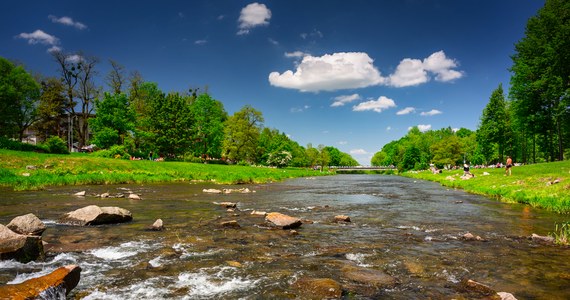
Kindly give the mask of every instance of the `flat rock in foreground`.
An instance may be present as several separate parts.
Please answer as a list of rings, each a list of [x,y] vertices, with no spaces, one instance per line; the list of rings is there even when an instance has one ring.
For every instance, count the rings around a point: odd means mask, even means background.
[[[271,212],[266,215],[265,220],[272,224],[273,226],[278,227],[282,229],[291,229],[299,227],[302,225],[302,221],[298,218],[293,217],[283,214],[275,212]]]
[[[3,299],[65,299],[65,297],[72,289],[76,287],[80,279],[81,267],[74,265],[70,265],[60,268],[47,275],[36,278],[30,279],[19,284],[8,285],[0,286],[0,296]]]
[[[59,223],[82,226],[109,224],[113,224],[127,222],[132,220],[132,216],[131,212],[125,209],[117,207],[100,207],[95,205],[92,205],[67,213],[59,219]]]
[[[25,215],[14,218],[7,226],[8,228],[17,233],[25,235],[29,235],[40,236],[45,231],[46,227],[44,223],[36,216],[31,213]]]

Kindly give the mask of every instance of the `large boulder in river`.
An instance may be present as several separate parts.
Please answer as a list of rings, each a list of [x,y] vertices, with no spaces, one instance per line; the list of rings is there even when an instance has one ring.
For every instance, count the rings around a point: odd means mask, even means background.
[[[19,284],[12,284],[0,286],[0,296],[4,299],[65,299],[67,294],[74,288],[76,287],[80,279],[81,267],[74,265],[69,265],[60,268],[47,275],[30,279]]]
[[[291,229],[299,227],[302,225],[302,221],[298,218],[293,217],[283,214],[275,212],[271,212],[266,215],[265,220],[272,224],[274,226],[284,229]]]
[[[7,226],[11,230],[19,234],[40,236],[45,231],[46,227],[44,223],[37,217],[31,213],[25,215],[14,218]]]
[[[30,261],[44,258],[43,244],[40,236],[36,236],[22,235],[14,232],[7,227],[0,224],[0,260],[11,259],[26,263]]]
[[[67,213],[60,218],[59,222],[66,224],[83,226],[107,224],[111,224],[127,222],[132,220],[132,216],[131,212],[125,209],[117,207],[100,207],[95,205],[92,205]]]

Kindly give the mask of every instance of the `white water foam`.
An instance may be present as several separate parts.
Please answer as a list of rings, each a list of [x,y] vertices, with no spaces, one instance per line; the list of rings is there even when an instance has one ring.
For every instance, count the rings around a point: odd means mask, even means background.
[[[221,296],[229,292],[247,290],[253,288],[258,284],[259,280],[253,280],[233,275],[236,269],[232,267],[216,267],[211,269],[202,269],[196,273],[181,273],[178,277],[178,281],[176,284],[179,288],[186,287],[190,289],[189,295],[182,299],[207,298],[217,296]],[[208,274],[212,271],[217,271],[215,274]]]
[[[126,300],[130,299],[145,300],[167,299],[168,298],[169,289],[158,287],[163,279],[164,278],[159,277],[153,278],[134,284],[122,289],[111,289],[104,291],[96,290],[82,299],[85,300]]]
[[[358,266],[365,267],[370,267],[373,266],[369,264],[365,264],[364,261],[370,254],[356,253],[347,253],[345,256],[348,260],[356,262]]]
[[[149,261],[149,263],[152,267],[156,268],[161,266],[164,264],[161,262],[162,256],[159,256]]]
[[[120,260],[124,258],[133,256],[139,254],[137,253],[145,252],[154,248],[158,247],[158,245],[152,245],[143,241],[139,241],[135,242],[129,242],[123,243],[116,247],[111,246],[97,249],[89,251],[88,253],[94,256],[108,261],[111,260]]]

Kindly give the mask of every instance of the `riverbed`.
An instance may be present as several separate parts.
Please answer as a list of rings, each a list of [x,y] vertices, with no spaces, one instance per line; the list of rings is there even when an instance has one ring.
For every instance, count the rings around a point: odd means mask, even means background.
[[[222,186],[200,183],[80,186],[61,187],[29,192],[13,192],[6,189],[0,190],[0,223],[5,224],[18,215],[35,213],[48,227],[43,236],[48,252],[46,261],[23,264],[12,261],[0,261],[0,284],[15,283],[46,274],[63,265],[77,264],[82,268],[81,281],[68,297],[74,299],[301,299],[308,294],[295,282],[317,278],[332,279],[341,285],[344,299],[438,299],[469,298],[473,295],[461,288],[461,280],[469,279],[482,283],[497,291],[512,293],[517,299],[570,299],[570,248],[540,244],[527,238],[533,234],[546,235],[554,230],[555,224],[568,220],[567,216],[516,204],[506,204],[484,197],[446,188],[435,183],[394,176],[372,175],[339,175],[323,177],[294,179],[278,183],[258,185]],[[122,207],[132,212],[134,220],[124,224],[83,227],[59,225],[56,220],[65,213],[91,204]],[[269,227],[261,216],[251,214],[252,210],[282,213],[303,219],[305,223],[294,232]],[[390,285],[372,284],[347,273],[354,270],[366,274],[385,274],[394,280]],[[247,188],[252,193],[206,194],[201,190],[211,188]],[[140,194],[142,201],[123,198],[96,198],[103,193],[118,194],[127,190]],[[146,230],[158,218],[162,219],[167,230],[157,232]],[[238,202],[238,209],[230,212],[213,202]],[[333,222],[336,215],[349,215],[351,222]],[[240,228],[222,227],[221,222],[236,220]],[[467,232],[481,239],[469,240],[462,238]],[[81,190],[87,191],[85,198],[72,195]]]

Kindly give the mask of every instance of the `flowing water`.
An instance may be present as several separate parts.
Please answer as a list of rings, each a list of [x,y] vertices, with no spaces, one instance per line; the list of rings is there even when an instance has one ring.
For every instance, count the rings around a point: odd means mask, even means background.
[[[489,286],[498,291],[510,292],[520,299],[570,299],[570,248],[540,244],[526,238],[533,233],[545,235],[554,229],[554,224],[567,220],[567,216],[534,209],[521,205],[500,203],[487,198],[445,188],[438,184],[393,176],[371,175],[339,175],[330,177],[304,178],[264,185],[220,186],[192,183],[67,187],[31,192],[0,191],[0,223],[6,224],[14,217],[32,212],[49,226],[42,236],[49,254],[46,261],[23,264],[13,261],[0,261],[0,284],[15,283],[46,274],[63,265],[78,264],[82,267],[81,281],[68,297],[75,299],[288,299],[303,298],[304,292],[293,283],[302,278],[329,278],[341,283],[345,299],[469,299],[471,295],[459,287],[461,279],[471,279]],[[74,227],[57,224],[58,217],[65,213],[91,204],[122,207],[132,212],[134,220],[126,224],[83,227]],[[307,220],[295,233],[268,228],[262,216],[251,215],[251,210],[280,212]],[[347,276],[347,269],[366,273],[366,269],[380,271],[395,278],[396,285],[378,286]],[[256,193],[212,195],[201,192],[205,188],[240,188],[247,187]],[[124,192],[126,188],[142,196],[142,201],[119,198],[95,198],[94,194]],[[166,231],[156,232],[146,230],[158,217],[164,221]],[[238,211],[230,212],[211,202],[238,202]],[[336,223],[331,220],[338,214],[351,216],[351,223]],[[224,228],[219,223],[236,219],[241,228]],[[481,237],[482,241],[467,241],[461,237],[468,232]],[[87,197],[72,196],[79,190],[87,190]]]

